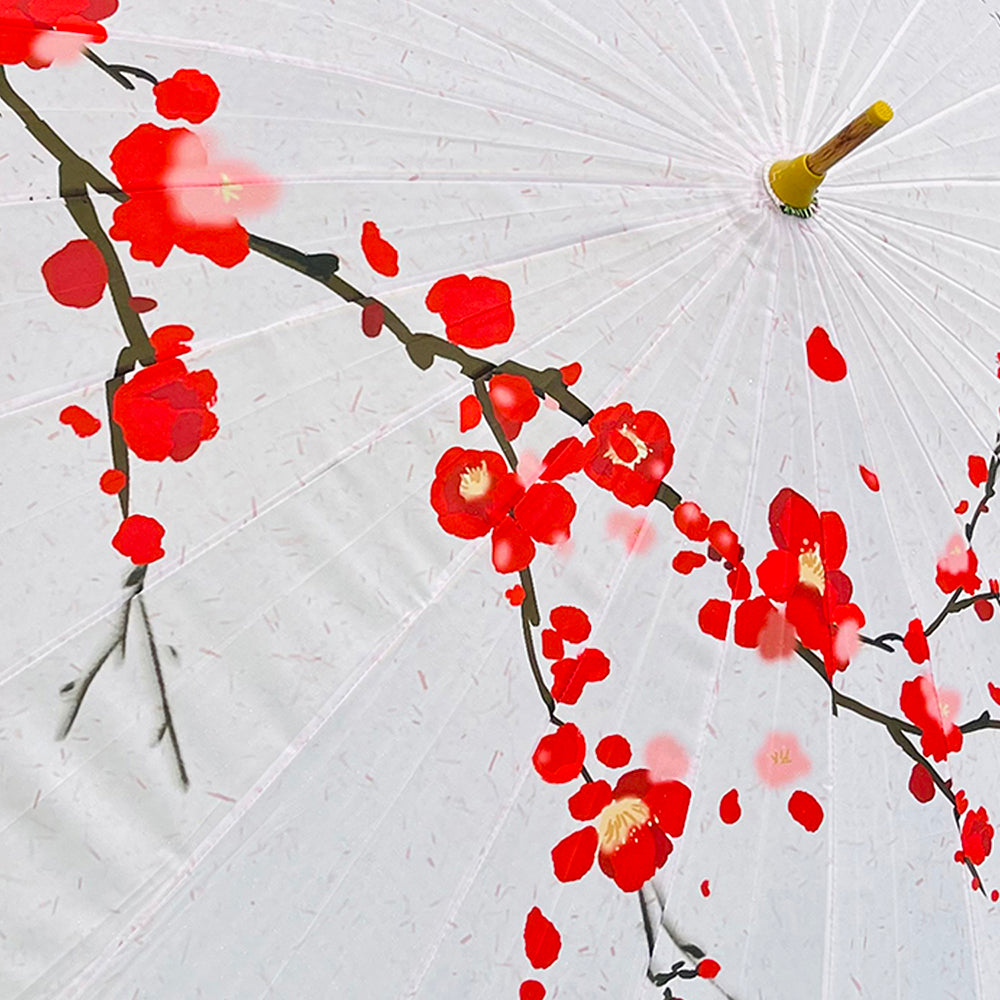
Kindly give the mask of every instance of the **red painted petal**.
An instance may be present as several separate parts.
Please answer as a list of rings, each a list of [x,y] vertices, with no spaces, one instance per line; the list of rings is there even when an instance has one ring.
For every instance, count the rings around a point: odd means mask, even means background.
[[[577,382],[582,374],[582,365],[578,362],[574,362],[559,369],[561,375],[566,386],[571,386]]]
[[[218,87],[210,76],[194,69],[182,69],[177,71],[170,77],[157,83],[152,87],[157,112],[161,117],[172,120],[183,119],[195,124],[200,124],[213,114],[217,107],[220,97]]]
[[[586,750],[585,738],[577,726],[571,723],[567,723],[560,726],[556,731],[541,738],[534,752],[532,759],[534,767],[543,780],[549,783],[560,784],[575,780],[581,773]]]
[[[709,526],[708,535],[709,544],[728,562],[735,564],[740,561],[740,547],[738,537],[726,521],[712,521]]]
[[[79,437],[89,437],[96,433],[101,427],[101,421],[88,411],[78,405],[71,405],[63,409],[60,413],[59,419],[62,424],[70,426]]]
[[[601,858],[608,862],[614,882],[625,892],[633,892],[639,890],[657,871],[657,842],[653,832],[648,824],[636,829],[622,845],[610,855],[601,854]]]
[[[108,282],[108,269],[104,258],[97,246],[90,239],[77,239],[69,242],[60,250],[48,258],[42,265],[41,272],[50,295],[61,305],[78,308],[86,308],[94,305],[102,298]]]
[[[988,682],[988,688],[991,698],[998,704],[1000,704],[1000,687],[996,686],[992,682]]]
[[[482,408],[480,403],[475,395],[468,395],[461,400],[460,407],[460,432],[465,432],[476,427],[480,423],[482,416]]]
[[[597,817],[604,807],[610,803],[612,798],[612,792],[609,783],[603,780],[597,780],[592,782],[587,782],[575,793],[568,799],[568,808],[572,817],[581,821],[589,821]]]
[[[767,596],[780,603],[788,600],[798,583],[799,575],[799,559],[786,550],[776,549],[770,551],[765,558],[758,566],[756,572],[758,584]]]
[[[728,825],[734,824],[741,818],[742,810],[739,801],[739,794],[738,790],[734,788],[725,794],[720,801],[719,808],[719,813],[721,821]]]
[[[820,516],[820,534],[822,559],[827,572],[839,569],[845,559],[847,548],[847,539],[846,530],[840,515],[832,511],[823,511]]]
[[[974,604],[974,610],[981,621],[987,621],[991,620],[994,614],[994,605],[990,600],[984,599],[979,599]]]
[[[772,537],[779,548],[791,552],[796,558],[802,550],[812,548],[821,538],[820,517],[810,502],[790,488],[786,487],[779,491],[770,504],[768,518]]]
[[[595,750],[596,757],[602,764],[613,769],[625,767],[630,763],[632,756],[632,750],[630,744],[624,736],[617,734],[612,734],[600,740]]]
[[[970,455],[968,458],[968,477],[973,486],[979,487],[985,483],[988,477],[988,466],[984,457],[977,455]]]
[[[918,802],[924,803],[928,802],[934,797],[936,789],[931,774],[923,764],[918,762],[913,767],[908,784],[909,791]]]
[[[873,492],[878,492],[880,489],[880,483],[877,475],[872,471],[862,465],[858,465],[859,472],[866,486]]]
[[[844,379],[847,373],[847,366],[843,356],[831,342],[828,333],[821,327],[817,326],[813,330],[806,342],[807,359],[809,367],[815,375],[826,381],[835,382]]]
[[[721,970],[720,964],[712,959],[702,959],[696,968],[697,973],[699,977],[709,979],[715,978]]]
[[[544,985],[538,981],[533,979],[524,981],[520,984],[519,993],[519,1000],[544,1000],[546,993]]]
[[[915,618],[909,624],[903,643],[904,647],[910,658],[916,665],[928,660],[930,656],[929,649],[922,622],[919,618]]]
[[[561,882],[575,881],[587,874],[593,865],[598,845],[598,832],[593,826],[587,826],[561,840],[553,849],[551,854],[555,876]]]
[[[692,541],[700,542],[707,539],[710,523],[708,516],[703,513],[698,505],[691,501],[685,501],[678,505],[673,512],[674,522],[680,532]]]
[[[506,517],[492,530],[492,562],[497,571],[501,573],[520,572],[530,564],[535,554],[535,545],[527,533],[510,518]]]
[[[518,584],[504,592],[505,596],[509,602],[513,607],[518,607],[522,605],[526,595],[522,584]]]
[[[765,597],[757,597],[742,602],[737,606],[734,618],[734,639],[737,645],[746,648],[756,648],[768,618],[775,610],[769,599]]]
[[[385,314],[384,307],[378,302],[370,302],[362,308],[361,319],[362,332],[365,336],[372,339],[380,335],[385,321]]]
[[[547,481],[555,481],[563,478],[568,475],[578,472],[583,468],[584,452],[584,447],[581,441],[573,436],[559,442],[550,449],[543,458],[541,478]]]
[[[809,832],[816,832],[822,823],[824,816],[823,809],[817,800],[809,793],[798,789],[791,796],[788,802],[788,810],[791,816],[805,829]]]
[[[563,639],[560,636],[554,629],[544,629],[541,634],[541,650],[544,658],[554,660],[559,660],[563,658],[565,654]]]
[[[127,482],[127,477],[124,473],[117,469],[109,469],[103,473],[100,479],[100,487],[103,492],[109,495],[114,495],[119,493],[125,486]]]
[[[528,914],[524,930],[525,953],[531,965],[537,969],[545,969],[552,965],[558,958],[561,948],[561,937],[557,929],[542,913],[536,905]]]
[[[379,274],[390,277],[396,276],[399,272],[397,251],[390,243],[382,238],[378,227],[373,221],[365,221],[362,228],[361,247],[369,266]]]
[[[653,812],[658,826],[666,833],[676,838],[683,835],[691,799],[691,790],[684,782],[670,781],[653,783],[643,797]]]
[[[698,615],[698,623],[701,630],[706,634],[720,640],[725,640],[731,608],[730,602],[716,599],[709,599],[701,608]]]
[[[730,588],[733,600],[745,600],[749,598],[752,592],[752,585],[749,571],[745,564],[739,563],[727,575],[727,584]]]
[[[548,544],[555,544],[569,538],[570,526],[576,511],[576,505],[571,495],[561,484],[552,482],[540,482],[532,485],[513,511],[518,522],[536,541]]]
[[[562,637],[566,642],[579,643],[586,641],[591,633],[591,624],[589,618],[582,609],[572,606],[560,606],[553,609],[550,615],[550,622],[552,626]]]
[[[703,897],[708,898],[711,894],[710,883],[708,879],[701,881],[700,890]]]
[[[682,550],[674,556],[672,563],[672,568],[677,572],[684,575],[691,573],[694,569],[699,568],[705,564],[707,560],[704,554],[699,553],[688,550]]]
[[[123,520],[112,540],[112,545],[118,552],[127,557],[136,565],[146,565],[163,557],[165,553],[161,544],[166,530],[156,519],[137,514],[133,514]]]

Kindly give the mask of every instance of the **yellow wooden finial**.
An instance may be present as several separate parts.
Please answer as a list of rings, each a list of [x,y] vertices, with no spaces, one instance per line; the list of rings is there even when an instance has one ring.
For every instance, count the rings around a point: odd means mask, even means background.
[[[807,153],[793,159],[776,161],[768,170],[768,181],[773,192],[780,202],[789,208],[799,210],[807,210],[812,203],[816,190],[831,167],[890,121],[894,115],[891,107],[885,101],[877,101],[814,152]]]

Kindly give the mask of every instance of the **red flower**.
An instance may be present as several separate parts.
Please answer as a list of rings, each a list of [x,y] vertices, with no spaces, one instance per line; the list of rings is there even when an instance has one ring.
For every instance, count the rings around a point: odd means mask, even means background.
[[[166,530],[156,519],[137,514],[133,514],[123,520],[112,540],[112,545],[118,552],[127,557],[136,565],[146,565],[163,557],[165,553],[161,544]]]
[[[163,461],[168,457],[179,462],[193,455],[201,443],[215,436],[219,426],[216,416],[209,409],[216,401],[217,382],[209,370],[189,371],[182,360],[167,358],[139,371],[115,393],[112,411],[113,420],[121,427],[126,443],[135,455],[148,461]]]
[[[909,624],[903,643],[904,647],[912,662],[919,664],[927,661],[930,657],[929,648],[921,619],[915,618]]]
[[[430,499],[441,526],[449,534],[468,539],[484,536],[500,523],[524,492],[523,487],[515,474],[510,472],[502,455],[493,451],[478,451],[452,447],[442,457],[437,464]]]
[[[702,978],[711,979],[715,978],[721,970],[720,964],[712,959],[703,959],[698,964],[696,968],[697,975]]]
[[[72,405],[64,408],[60,413],[59,419],[61,423],[70,426],[79,437],[90,437],[100,429],[101,421],[83,407]]]
[[[840,569],[847,551],[846,531],[839,515],[831,511],[817,512],[807,500],[791,489],[785,487],[776,495],[769,508],[770,531],[777,548],[769,552],[757,569],[758,581],[765,595],[773,601],[786,604],[785,616],[804,646],[822,652],[828,677],[846,668],[858,630],[865,624],[864,615],[856,605],[849,603],[853,588],[850,580]]]
[[[583,467],[583,445],[576,437],[569,437],[558,442],[547,452],[542,461],[543,470],[540,477],[544,480],[553,481],[561,479],[568,475],[581,471]]]
[[[131,243],[131,257],[161,265],[174,247],[209,258],[222,267],[232,267],[249,255],[248,234],[235,216],[267,207],[275,198],[275,186],[242,163],[210,162],[208,153],[198,135],[185,128],[164,129],[149,123],[140,125],[116,144],[111,155],[112,169],[129,200],[115,209],[113,224],[109,232],[113,238]]]
[[[591,633],[591,624],[588,616],[583,610],[574,606],[559,606],[552,609],[549,618],[551,626],[566,642],[579,643],[586,641]]]
[[[511,305],[511,294],[509,286],[505,282],[482,276],[469,278],[465,273],[438,280],[426,295],[425,303],[429,311],[440,314],[445,323],[447,339],[453,343],[470,348],[481,348],[507,342],[512,335],[515,320]]]
[[[121,492],[127,483],[127,476],[121,471],[117,469],[108,469],[100,477],[99,484],[103,493],[110,495],[115,495]]]
[[[180,69],[170,77],[155,84],[153,90],[157,112],[161,117],[172,120],[183,119],[194,124],[200,124],[213,114],[217,107],[220,97],[220,93],[212,77],[194,69]]]
[[[556,701],[565,704],[576,704],[586,684],[592,682],[598,682],[606,678],[610,671],[610,662],[607,656],[600,650],[589,648],[584,650],[576,657],[562,659],[552,665],[553,682],[551,692]]]
[[[615,769],[627,766],[632,757],[631,747],[626,738],[619,734],[611,734],[601,739],[595,749],[595,753],[599,761],[607,767]]]
[[[963,733],[945,713],[936,687],[932,679],[925,674],[901,684],[900,707],[908,719],[921,730],[921,746],[923,753],[937,761],[944,761],[949,753],[958,752],[963,744]]]
[[[12,65],[23,63],[34,69],[44,68],[55,62],[65,62],[79,54],[85,45],[105,42],[107,35],[105,28],[97,22],[111,16],[117,8],[117,0],[1,0],[0,5],[0,64]]]
[[[935,796],[935,784],[932,776],[924,764],[917,762],[913,767],[908,783],[908,789],[915,799],[922,803],[928,802]]]
[[[494,411],[503,432],[510,441],[515,440],[519,434],[523,424],[535,416],[539,409],[539,399],[528,380],[522,376],[500,374],[490,379],[488,393]]]
[[[994,828],[989,822],[987,811],[984,807],[977,810],[968,812],[965,817],[961,833],[961,838],[963,858],[975,865],[982,864],[991,852]]]
[[[42,264],[41,272],[50,295],[62,305],[78,308],[86,308],[94,305],[101,299],[107,286],[108,278],[107,265],[98,247],[90,239],[79,239],[68,242],[63,248],[52,255]]]
[[[622,775],[613,792],[607,782],[592,782],[570,799],[570,813],[579,820],[596,820],[595,825],[570,835],[553,848],[552,856],[556,877],[564,882],[578,879],[590,869],[595,851],[600,869],[625,892],[636,891],[663,866],[672,850],[671,838],[683,834],[691,795],[690,788],[678,781],[652,782],[648,770],[638,769]]]
[[[633,507],[652,503],[660,484],[672,465],[674,450],[667,425],[659,415],[651,411],[634,412],[627,402],[600,410],[590,419],[589,428],[594,437],[585,445],[583,453],[584,471],[598,485],[611,491],[619,500]]]

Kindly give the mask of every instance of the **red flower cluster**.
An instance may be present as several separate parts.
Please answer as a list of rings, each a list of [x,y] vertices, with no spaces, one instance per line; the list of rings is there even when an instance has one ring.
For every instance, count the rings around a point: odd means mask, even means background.
[[[169,78],[159,82],[153,87],[153,91],[157,113],[169,120],[183,119],[195,124],[202,123],[215,112],[220,98],[220,93],[212,77],[194,69],[182,69],[177,71]]]
[[[683,835],[691,794],[690,789],[680,781],[653,782],[647,769],[636,769],[623,775],[612,790],[608,782],[602,780],[587,783],[569,799],[569,812],[579,821],[596,821],[563,839],[551,852],[556,877],[564,883],[582,878],[590,869],[596,857],[600,869],[625,892],[636,891],[662,867],[672,850],[671,838]]]
[[[566,489],[557,483],[535,483],[526,491],[517,476],[508,470],[503,456],[493,451],[477,451],[453,447],[444,454],[437,465],[429,499],[441,526],[448,534],[471,539],[492,533],[493,564],[502,573],[521,571],[529,565],[535,554],[535,542],[554,544],[569,537],[571,523],[576,511],[576,504]]]
[[[426,308],[441,316],[445,323],[447,339],[453,343],[473,349],[487,347],[507,342],[513,333],[515,320],[511,305],[511,290],[505,282],[482,276],[470,278],[464,273],[439,280],[430,289],[425,300]]]
[[[977,575],[978,563],[977,556],[971,548],[967,547],[961,536],[956,534],[949,541],[944,553],[937,562],[936,571],[936,584],[947,595],[961,588],[971,594],[976,592],[981,584],[981,578]]]
[[[105,42],[107,35],[105,28],[98,22],[112,15],[118,8],[118,0],[0,0],[0,64],[11,65],[22,63],[34,69],[44,68],[58,61],[64,61],[77,55],[86,45]]]
[[[565,656],[565,643],[577,644],[585,641],[590,636],[591,626],[588,616],[581,609],[570,606],[554,608],[550,614],[550,628],[542,630],[541,643],[543,656],[555,661],[551,667],[553,677],[552,694],[556,701],[566,704],[576,704],[587,682],[600,682],[610,674],[610,662],[605,654],[599,650],[590,648],[584,650],[575,656]]]
[[[674,450],[667,425],[661,416],[652,411],[635,412],[627,402],[598,411],[591,419],[588,426],[594,437],[581,449],[582,466],[588,477],[598,485],[612,492],[619,500],[633,507],[652,503],[660,484],[672,465]]]
[[[846,532],[840,515],[831,511],[818,512],[807,500],[791,489],[785,487],[776,495],[769,508],[770,531],[776,546],[756,569],[758,582],[766,597],[772,601],[785,604],[785,617],[804,646],[822,653],[828,677],[846,668],[860,629],[865,623],[864,615],[858,607],[850,602],[853,590],[851,581],[840,569],[847,552]]]
[[[180,353],[188,349],[177,342],[187,327],[167,327],[157,331],[151,339],[170,346],[165,357],[158,350],[156,363],[137,372],[115,395],[112,410],[113,419],[121,427],[127,446],[140,458],[151,461],[163,461],[168,457],[179,462],[193,455],[201,443],[215,436],[220,424],[210,408],[216,401],[217,383],[210,370],[189,371],[184,363],[170,352]]]
[[[164,129],[149,123],[140,125],[114,147],[111,156],[112,170],[130,200],[114,209],[114,222],[109,232],[112,238],[129,242],[133,258],[161,265],[175,246],[190,253],[205,256],[221,266],[232,267],[249,255],[248,233],[236,219],[236,208],[261,207],[261,199],[270,197],[266,184],[249,183],[244,167],[237,176],[227,164],[211,164],[206,149],[197,135],[185,128]]]
[[[921,675],[902,684],[899,704],[908,719],[921,730],[921,746],[923,753],[937,761],[944,761],[948,754],[961,750],[963,743],[963,732],[945,713],[939,693],[932,679],[926,675]]]

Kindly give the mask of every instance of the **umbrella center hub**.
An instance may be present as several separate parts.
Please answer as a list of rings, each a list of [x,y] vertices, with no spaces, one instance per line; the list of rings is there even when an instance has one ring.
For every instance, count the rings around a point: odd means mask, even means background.
[[[483,499],[490,492],[493,482],[485,460],[478,466],[466,468],[460,475],[458,491],[463,500],[471,502]]]
[[[618,429],[617,433],[613,434],[605,456],[613,464],[633,469],[648,457],[650,450],[648,445],[628,425],[622,424]]]
[[[650,820],[651,814],[649,807],[642,799],[635,796],[626,796],[612,802],[603,809],[597,820],[597,826],[600,848],[604,854],[612,853],[626,843],[633,830],[642,827]]]
[[[815,544],[812,548],[801,553],[799,557],[799,580],[803,585],[813,588],[823,595],[825,588],[825,569],[819,551],[819,545]]]

